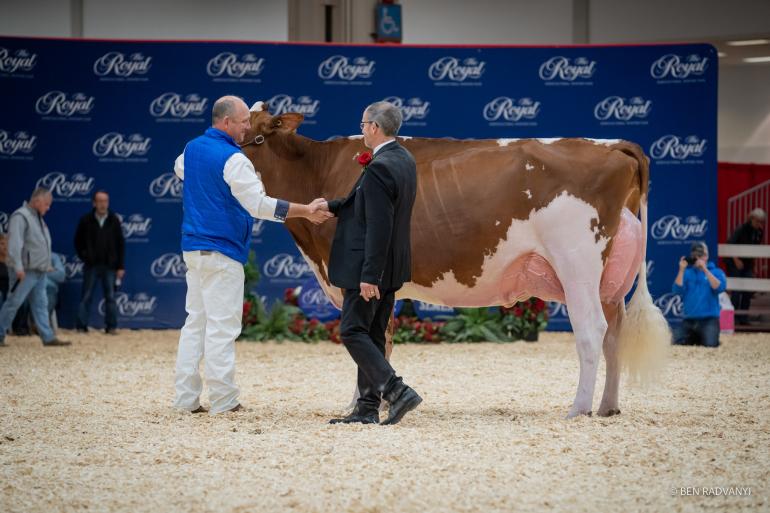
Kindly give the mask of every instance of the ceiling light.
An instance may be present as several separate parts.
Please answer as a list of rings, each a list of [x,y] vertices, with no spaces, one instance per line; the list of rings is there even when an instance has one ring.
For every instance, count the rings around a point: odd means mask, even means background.
[[[761,63],[770,62],[770,56],[763,56],[759,57],[752,57],[744,58],[743,61],[747,63]]]
[[[766,39],[755,39],[751,40],[747,40],[729,41],[728,40],[727,45],[732,46],[746,46],[759,45],[770,44],[770,40]]]

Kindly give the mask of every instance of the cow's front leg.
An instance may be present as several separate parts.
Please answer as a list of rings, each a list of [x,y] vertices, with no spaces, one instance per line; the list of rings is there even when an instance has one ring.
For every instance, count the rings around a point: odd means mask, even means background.
[[[385,336],[385,358],[389,361],[392,352],[393,344],[393,338],[395,330],[395,319],[394,312],[391,312]],[[360,392],[357,383],[356,384],[352,400],[347,409],[350,411],[355,407],[360,396]],[[383,412],[386,407],[386,401],[382,400],[380,404],[379,410]]]

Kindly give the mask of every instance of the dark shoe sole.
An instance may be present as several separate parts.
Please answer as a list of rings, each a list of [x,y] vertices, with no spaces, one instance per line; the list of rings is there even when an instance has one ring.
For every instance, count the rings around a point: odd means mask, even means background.
[[[381,423],[383,425],[391,425],[396,424],[409,412],[415,409],[422,401],[422,397],[415,395],[399,412],[396,416],[388,419]]]
[[[237,412],[243,410],[244,408],[240,403],[228,410],[225,410],[223,413]]]
[[[329,424],[335,425],[336,424],[379,424],[379,421],[374,419],[368,419],[360,418],[362,419],[353,420],[345,418],[338,418],[329,420]]]
[[[71,342],[60,342],[56,341],[58,342],[44,343],[43,346],[46,347],[56,347],[71,346]]]
[[[207,409],[201,406],[200,406],[194,410],[190,411],[190,413],[194,414],[207,413],[208,411]]]

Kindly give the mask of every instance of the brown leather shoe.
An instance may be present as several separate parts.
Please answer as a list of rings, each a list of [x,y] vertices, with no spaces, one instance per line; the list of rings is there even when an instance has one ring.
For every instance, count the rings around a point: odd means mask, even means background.
[[[230,409],[224,411],[223,413],[233,412],[237,412],[243,410],[244,408],[239,402],[237,405]]]
[[[207,413],[208,411],[209,410],[203,407],[204,406],[200,406],[194,410],[193,409],[190,413],[194,414]]]
[[[60,340],[56,338],[48,342],[43,343],[44,347],[59,346],[70,346],[72,342]]]

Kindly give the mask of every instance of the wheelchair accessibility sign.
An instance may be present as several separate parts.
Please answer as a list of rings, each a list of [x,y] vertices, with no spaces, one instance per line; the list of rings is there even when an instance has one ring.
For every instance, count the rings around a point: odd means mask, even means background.
[[[401,13],[401,5],[387,4],[378,4],[376,11],[376,33],[378,42],[401,42],[402,38]]]

